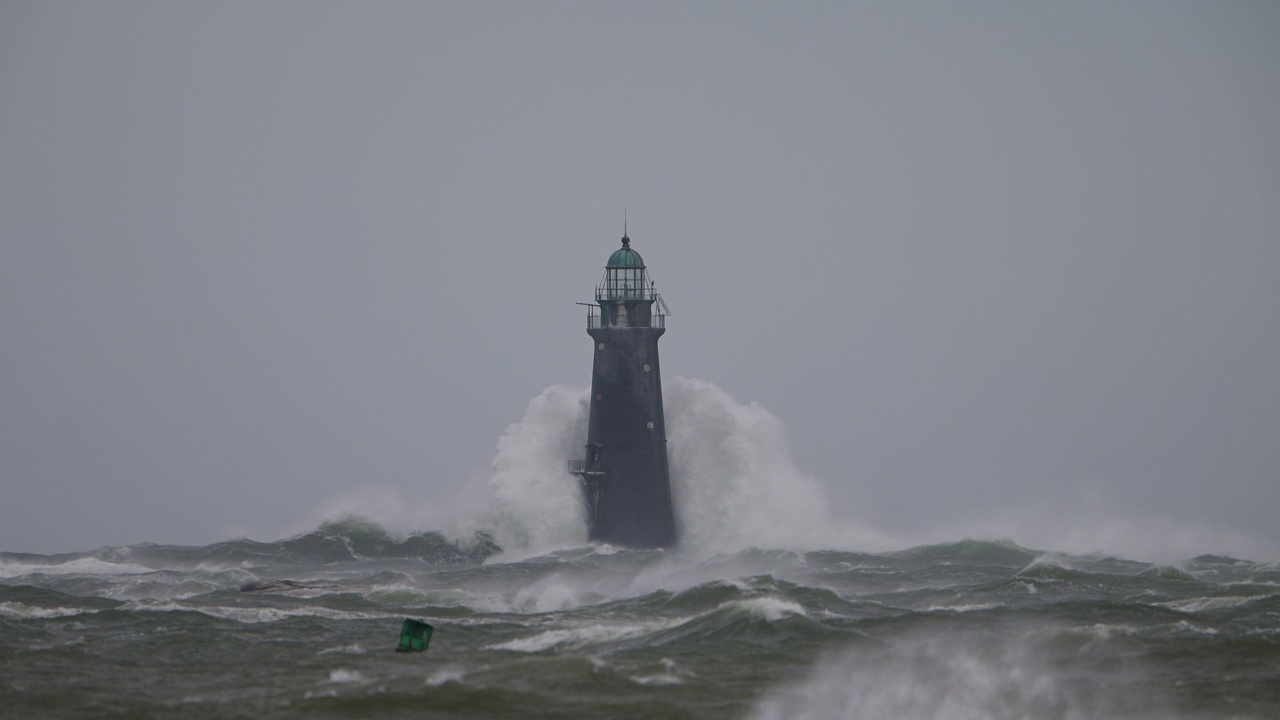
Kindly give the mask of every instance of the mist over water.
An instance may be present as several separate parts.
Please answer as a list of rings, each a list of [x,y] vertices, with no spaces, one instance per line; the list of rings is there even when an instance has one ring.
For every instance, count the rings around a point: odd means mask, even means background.
[[[1162,692],[1134,693],[1132,688],[1090,687],[1079,671],[1052,652],[1050,634],[1024,630],[964,636],[950,631],[937,636],[905,637],[880,648],[835,654],[819,663],[804,681],[775,691],[754,710],[749,720],[822,720],[828,718],[858,718],[862,720],[989,720],[995,718],[1052,718],[1058,720],[1089,720],[1097,718],[1140,718],[1168,720],[1185,716],[1172,710],[1169,698]],[[1147,682],[1142,669],[1120,665],[1121,686]]]

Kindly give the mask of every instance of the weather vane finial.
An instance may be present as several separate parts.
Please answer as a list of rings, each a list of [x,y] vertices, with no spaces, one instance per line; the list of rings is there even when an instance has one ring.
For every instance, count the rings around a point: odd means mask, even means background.
[[[624,208],[624,235],[622,239],[623,246],[629,246],[629,239],[627,231],[627,225],[626,208]]]

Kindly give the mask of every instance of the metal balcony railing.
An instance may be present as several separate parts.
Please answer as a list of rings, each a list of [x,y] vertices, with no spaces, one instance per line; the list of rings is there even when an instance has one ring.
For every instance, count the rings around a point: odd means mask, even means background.
[[[572,459],[568,461],[568,473],[578,475],[602,475],[603,471],[598,468],[590,469],[585,460],[577,459]]]
[[[643,326],[623,326],[626,327],[644,327],[665,328],[665,315],[657,313],[653,313],[650,318],[650,324]],[[589,314],[587,320],[587,329],[597,329],[605,327],[611,327],[604,324],[600,315],[596,314]]]

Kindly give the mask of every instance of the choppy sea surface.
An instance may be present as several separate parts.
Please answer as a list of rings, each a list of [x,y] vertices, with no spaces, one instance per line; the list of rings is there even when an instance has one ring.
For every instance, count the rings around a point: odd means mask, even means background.
[[[0,553],[0,716],[18,718],[951,718],[1280,718],[1280,567],[1210,554],[1167,565],[1040,552],[1010,543],[968,540],[885,553],[756,549],[693,559],[675,551],[639,551],[589,546],[506,560],[486,536],[461,545],[431,532],[394,537],[371,523],[348,519],[281,542],[230,541],[196,548],[147,544],[60,555]],[[427,653],[394,653],[402,620],[420,618],[436,627]]]

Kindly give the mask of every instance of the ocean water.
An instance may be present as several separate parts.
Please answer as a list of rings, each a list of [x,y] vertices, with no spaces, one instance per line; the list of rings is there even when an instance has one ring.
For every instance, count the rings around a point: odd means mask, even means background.
[[[0,716],[16,718],[898,718],[1280,718],[1280,567],[1206,555],[1171,565],[1044,553],[1001,542],[965,541],[880,553],[752,549],[695,559],[673,552],[579,547],[503,561],[486,538],[458,545],[433,532],[396,537],[367,522],[348,519],[282,542],[231,541],[200,547],[141,545],[62,555],[0,554]],[[405,617],[425,619],[436,628],[427,653],[393,652]]]
[[[273,543],[239,539],[197,547],[145,544],[55,555],[0,552],[0,718],[845,718],[868,720],[1280,718],[1280,566],[1226,555],[1214,547],[1149,563],[1106,551],[1083,554],[1012,540],[954,538],[941,544],[896,543],[830,513],[822,484],[794,468],[780,421],[758,406],[739,404],[710,383],[675,378],[665,389],[679,548],[642,551],[587,544],[581,496],[564,466],[585,438],[585,390],[550,387],[499,440],[491,475],[459,495],[446,521],[400,498],[393,512],[357,493],[320,508],[309,529]],[[436,628],[427,653],[394,653],[403,619],[424,619]]]

